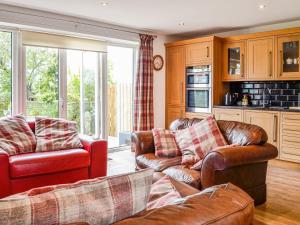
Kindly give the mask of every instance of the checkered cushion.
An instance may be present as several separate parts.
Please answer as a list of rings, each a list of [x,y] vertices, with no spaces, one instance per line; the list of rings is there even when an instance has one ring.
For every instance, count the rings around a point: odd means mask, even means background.
[[[35,126],[35,132],[37,141],[36,152],[52,151],[57,150],[70,149],[81,148],[82,146],[81,142],[78,135],[76,122],[69,121],[61,119],[57,119],[41,117],[36,117]]]
[[[105,225],[121,220],[144,210],[146,206],[152,182],[153,174],[153,170],[149,169],[133,173],[116,176],[83,181],[78,182],[74,184],[45,187],[36,189],[0,200],[0,224],[20,225],[32,225],[67,224],[79,222],[84,222],[90,225],[94,225],[98,224]]]
[[[4,150],[6,152],[10,155],[14,155],[24,153],[33,152],[35,151],[36,143],[36,139],[26,120],[23,116],[19,115],[14,116],[10,117],[5,117],[0,119],[0,149]]]
[[[175,136],[176,141],[182,153],[182,164],[193,165],[202,159],[212,150],[217,147],[227,145],[227,144],[218,126],[216,121],[213,116],[211,116],[194,125],[183,130],[176,131]]]
[[[174,135],[170,130],[160,129],[156,129],[156,128],[152,130],[152,131],[154,139],[155,151],[155,155],[158,157],[173,157],[181,155],[181,153],[175,141]]]

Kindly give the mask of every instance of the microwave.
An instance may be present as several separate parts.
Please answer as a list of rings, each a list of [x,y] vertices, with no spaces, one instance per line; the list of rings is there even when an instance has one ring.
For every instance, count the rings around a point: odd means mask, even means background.
[[[195,87],[211,87],[211,66],[209,65],[202,66],[204,65],[200,66],[186,67],[186,87],[190,88]]]
[[[193,88],[186,88],[186,111],[189,112],[196,112],[211,113],[211,100],[212,98],[211,89],[210,87],[204,88],[195,87]]]

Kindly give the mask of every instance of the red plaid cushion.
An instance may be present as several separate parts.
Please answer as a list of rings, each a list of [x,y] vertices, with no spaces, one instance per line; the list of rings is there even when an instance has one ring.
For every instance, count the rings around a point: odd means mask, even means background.
[[[8,197],[0,200],[0,224],[6,224],[15,225],[19,224],[26,225],[31,225],[68,224],[80,222],[88,223],[90,225],[95,225],[100,224],[107,225],[126,218],[146,209],[147,202],[149,195],[153,177],[153,170],[149,169],[133,173],[97,179],[82,181],[72,184],[45,187]]]
[[[152,131],[154,138],[155,151],[155,155],[158,157],[173,157],[181,155],[181,153],[177,145],[175,140],[174,135],[171,131],[163,129],[153,129]]]
[[[81,148],[82,145],[77,132],[77,127],[76,122],[69,121],[61,119],[57,119],[40,117],[36,117],[35,126],[35,132],[37,141],[36,152],[50,151],[68,149]]]
[[[204,158],[210,151],[217,147],[227,145],[227,144],[218,126],[216,121],[213,116],[211,116],[194,125],[183,130],[176,131],[175,136],[176,141],[182,153],[182,164],[192,165],[196,163],[200,160]]]
[[[0,149],[4,150],[6,152],[10,155],[14,155],[22,153],[34,152],[35,151],[36,143],[36,139],[26,120],[23,116],[19,115],[16,116],[0,118]]]

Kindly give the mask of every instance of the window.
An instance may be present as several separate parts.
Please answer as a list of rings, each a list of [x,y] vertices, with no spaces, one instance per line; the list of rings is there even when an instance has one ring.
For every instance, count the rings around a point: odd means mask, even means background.
[[[13,33],[0,31],[0,53],[1,51],[0,60],[0,117],[4,116],[9,115],[11,114],[12,104],[12,34]]]
[[[26,46],[26,114],[29,116],[41,116],[58,117],[59,115],[59,59],[58,49],[52,48],[36,47]]]

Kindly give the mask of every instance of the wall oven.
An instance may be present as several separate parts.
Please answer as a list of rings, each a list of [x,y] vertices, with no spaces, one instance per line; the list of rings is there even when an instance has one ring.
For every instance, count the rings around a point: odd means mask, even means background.
[[[201,66],[187,67],[186,70],[186,112],[196,112],[211,113],[212,105],[211,107],[212,97],[211,89],[212,91],[211,78],[212,78],[211,73],[211,65],[205,65]]]

